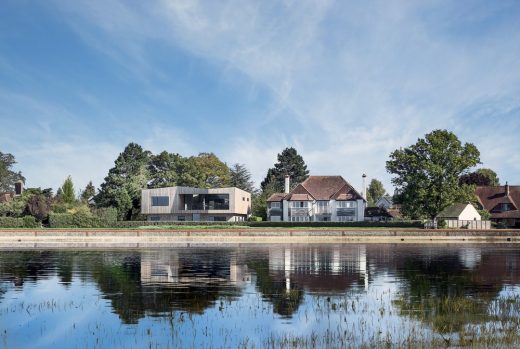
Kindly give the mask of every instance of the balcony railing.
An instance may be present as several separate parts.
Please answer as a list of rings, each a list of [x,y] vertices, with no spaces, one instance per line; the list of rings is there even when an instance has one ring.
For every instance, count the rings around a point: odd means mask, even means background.
[[[338,208],[337,211],[337,216],[355,216],[356,214],[356,209],[354,208]]]

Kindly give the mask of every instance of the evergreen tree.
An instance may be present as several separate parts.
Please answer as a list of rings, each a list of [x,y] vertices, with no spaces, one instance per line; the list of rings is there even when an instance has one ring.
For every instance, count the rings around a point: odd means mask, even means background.
[[[0,192],[14,191],[14,185],[17,181],[21,180],[21,181],[25,182],[25,178],[22,176],[21,172],[16,172],[12,171],[13,164],[16,164],[15,158],[12,154],[0,152]]]
[[[230,186],[239,188],[246,191],[250,193],[254,193],[254,184],[251,178],[251,174],[244,164],[240,164],[236,163],[230,169]]]
[[[95,196],[96,192],[95,188],[91,180],[89,182],[81,194],[81,199],[86,202],[92,197]]]
[[[71,176],[68,176],[64,182],[61,188],[62,192],[62,198],[65,203],[70,204],[74,203],[76,200],[75,190]]]
[[[141,190],[147,186],[149,178],[147,169],[151,153],[142,149],[138,144],[130,143],[118,157],[115,161],[115,166],[109,170],[108,174],[101,186],[100,190],[96,198],[97,205],[101,207],[117,207],[119,218],[128,220],[137,214],[140,208]]]
[[[148,164],[149,179],[148,188],[158,188],[178,185],[179,179],[179,174],[181,166],[182,157],[178,154],[169,153],[164,151],[157,155],[152,155]]]
[[[265,178],[261,185],[263,191],[272,181],[277,191],[283,191],[285,179],[285,175],[290,175],[291,189],[308,178],[309,172],[305,163],[301,155],[299,155],[295,149],[291,147],[283,150],[282,153],[278,154],[278,162],[273,166],[275,167],[269,169]]]
[[[395,176],[392,181],[396,188],[395,200],[402,205],[402,213],[412,218],[428,217],[432,219],[445,208],[456,202],[466,202],[474,199],[474,186],[459,185],[459,177],[467,172],[469,168],[475,166],[480,162],[478,149],[470,142],[462,145],[456,135],[446,130],[436,130],[426,135],[424,139],[419,139],[417,143],[407,148],[396,150],[390,154],[390,159],[386,164],[387,171]]]
[[[375,204],[379,198],[383,196],[386,192],[383,186],[382,182],[376,179],[372,179],[368,187],[367,194],[367,198],[368,206],[375,206]]]

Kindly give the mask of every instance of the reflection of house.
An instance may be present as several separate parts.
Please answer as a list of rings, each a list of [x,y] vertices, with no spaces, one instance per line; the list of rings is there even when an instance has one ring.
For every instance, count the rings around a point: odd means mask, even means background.
[[[510,227],[520,227],[520,186],[511,186],[507,184],[504,186],[487,186],[477,187],[476,191],[481,207],[485,209],[491,213],[491,221],[498,223],[502,223]]]
[[[148,216],[148,221],[245,221],[250,214],[251,210],[251,194],[238,188],[220,188],[210,189],[186,187],[169,187],[167,188],[161,188],[142,190],[141,199],[141,213]]]
[[[186,256],[180,256],[175,252],[171,252],[167,254],[143,254],[141,260],[141,283],[146,284],[184,284],[206,282],[229,283],[235,286],[242,286],[251,282],[251,274],[248,270],[247,265],[239,263],[236,258],[231,258],[229,262],[229,275],[223,268],[222,270],[216,265],[211,266],[217,269],[203,269],[197,270],[186,260]]]
[[[286,221],[297,222],[320,221],[364,221],[364,216],[365,200],[351,185],[340,176],[310,176],[303,182],[297,185],[293,190],[289,192],[289,180],[286,176],[285,193],[276,193],[267,199],[268,220],[273,221]]]
[[[366,254],[366,250],[364,246],[346,249],[335,246],[330,248],[326,248],[322,247],[273,247],[269,249],[269,267],[270,273],[277,274],[285,279],[286,290],[290,290],[295,285],[306,288],[313,292],[340,290],[344,290],[359,282],[361,276],[365,281],[365,286],[368,286],[368,272]]]

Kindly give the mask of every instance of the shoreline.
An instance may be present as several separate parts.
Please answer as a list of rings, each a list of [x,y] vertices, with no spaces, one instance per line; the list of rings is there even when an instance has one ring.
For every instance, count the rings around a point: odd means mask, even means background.
[[[273,243],[468,243],[520,243],[520,230],[418,230],[396,229],[375,230],[365,229],[347,230],[343,229],[317,230],[309,229],[289,230],[258,229],[202,230],[122,230],[100,229],[68,229],[56,230],[20,229],[18,230],[0,230],[0,248],[36,247],[73,245],[79,247],[101,247],[106,245],[128,247],[150,247],[149,244],[158,247],[170,244],[210,244]]]

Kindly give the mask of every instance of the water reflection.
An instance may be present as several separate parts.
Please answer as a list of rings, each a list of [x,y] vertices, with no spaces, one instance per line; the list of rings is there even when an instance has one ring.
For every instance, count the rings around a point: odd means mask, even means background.
[[[348,245],[306,245],[254,245],[183,247],[122,251],[93,250],[89,251],[37,250],[0,252],[0,305],[6,307],[31,301],[28,295],[44,286],[63,287],[58,291],[65,295],[88,289],[90,297],[101,297],[124,325],[137,325],[145,319],[182,319],[183,314],[204,318],[225,314],[227,308],[234,310],[226,315],[226,321],[248,322],[265,332],[265,321],[281,321],[279,325],[304,323],[319,332],[332,326],[337,330],[342,322],[353,321],[359,317],[366,331],[379,331],[380,336],[352,333],[353,339],[359,341],[394,340],[388,328],[399,325],[398,336],[405,337],[411,333],[430,333],[430,344],[435,343],[437,333],[443,341],[466,341],[472,327],[506,320],[512,334],[518,335],[518,312],[516,300],[518,296],[520,247],[515,245],[395,245],[390,244]],[[295,326],[280,332],[274,329],[260,337],[259,342],[265,344],[265,340],[280,340],[288,335],[299,335]],[[337,323],[324,327],[323,320],[331,321],[331,313]],[[185,332],[196,331],[199,325],[194,322]],[[339,329],[334,340],[344,340]],[[384,324],[386,332],[373,326]],[[20,313],[18,320],[22,321],[24,314]],[[225,327],[227,322],[217,324]]]

